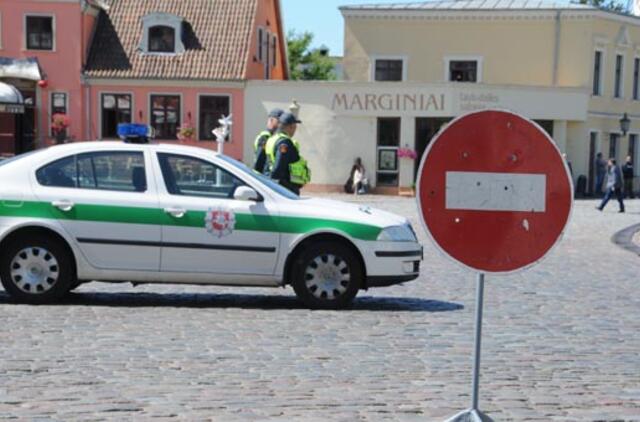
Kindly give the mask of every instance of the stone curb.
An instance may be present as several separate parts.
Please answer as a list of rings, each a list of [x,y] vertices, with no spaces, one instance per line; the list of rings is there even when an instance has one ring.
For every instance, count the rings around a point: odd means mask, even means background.
[[[633,238],[636,232],[640,231],[640,224],[637,224],[626,228],[616,233],[612,237],[612,242],[624,249],[634,253],[640,256],[640,246],[633,242]]]

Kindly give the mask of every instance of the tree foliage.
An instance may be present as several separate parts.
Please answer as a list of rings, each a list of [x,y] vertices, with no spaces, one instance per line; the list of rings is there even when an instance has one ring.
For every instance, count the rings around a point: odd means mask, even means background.
[[[605,10],[625,14],[629,14],[629,12],[622,2],[614,0],[579,0],[578,3],[595,7]]]
[[[288,54],[290,74],[290,79],[295,80],[332,80],[337,78],[334,72],[335,62],[329,56],[327,48],[319,48],[311,49],[310,46],[313,40],[313,34],[309,32],[297,33],[291,30],[287,35]]]

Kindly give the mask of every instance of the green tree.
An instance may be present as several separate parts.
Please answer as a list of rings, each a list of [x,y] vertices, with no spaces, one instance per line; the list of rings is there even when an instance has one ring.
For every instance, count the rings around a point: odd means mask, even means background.
[[[295,80],[333,80],[337,78],[334,72],[335,62],[329,55],[328,48],[319,48],[311,49],[310,46],[313,40],[313,34],[309,32],[297,33],[294,31],[289,31],[287,38],[288,54],[290,74],[290,79]]]
[[[623,3],[615,0],[579,0],[578,3],[595,7],[605,10],[625,14],[630,14],[626,7]]]

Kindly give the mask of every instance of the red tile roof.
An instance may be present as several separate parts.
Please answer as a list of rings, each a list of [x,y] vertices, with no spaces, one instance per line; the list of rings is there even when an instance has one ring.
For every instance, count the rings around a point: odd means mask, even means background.
[[[242,80],[246,78],[247,61],[250,57],[249,50],[253,32],[258,0],[101,0],[108,6],[108,10],[101,10],[86,68],[87,76],[105,78],[184,79],[215,80]],[[139,47],[143,34],[141,17],[154,12],[170,13],[183,18],[185,52],[177,55],[152,55],[140,53]]]

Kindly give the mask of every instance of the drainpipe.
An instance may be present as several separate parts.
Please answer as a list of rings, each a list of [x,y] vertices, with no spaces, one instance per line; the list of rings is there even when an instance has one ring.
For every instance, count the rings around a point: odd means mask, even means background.
[[[561,31],[561,12],[559,9],[556,13],[555,22],[555,28],[554,51],[552,77],[553,78],[552,82],[554,86],[558,86],[558,78],[559,56],[560,51]]]

